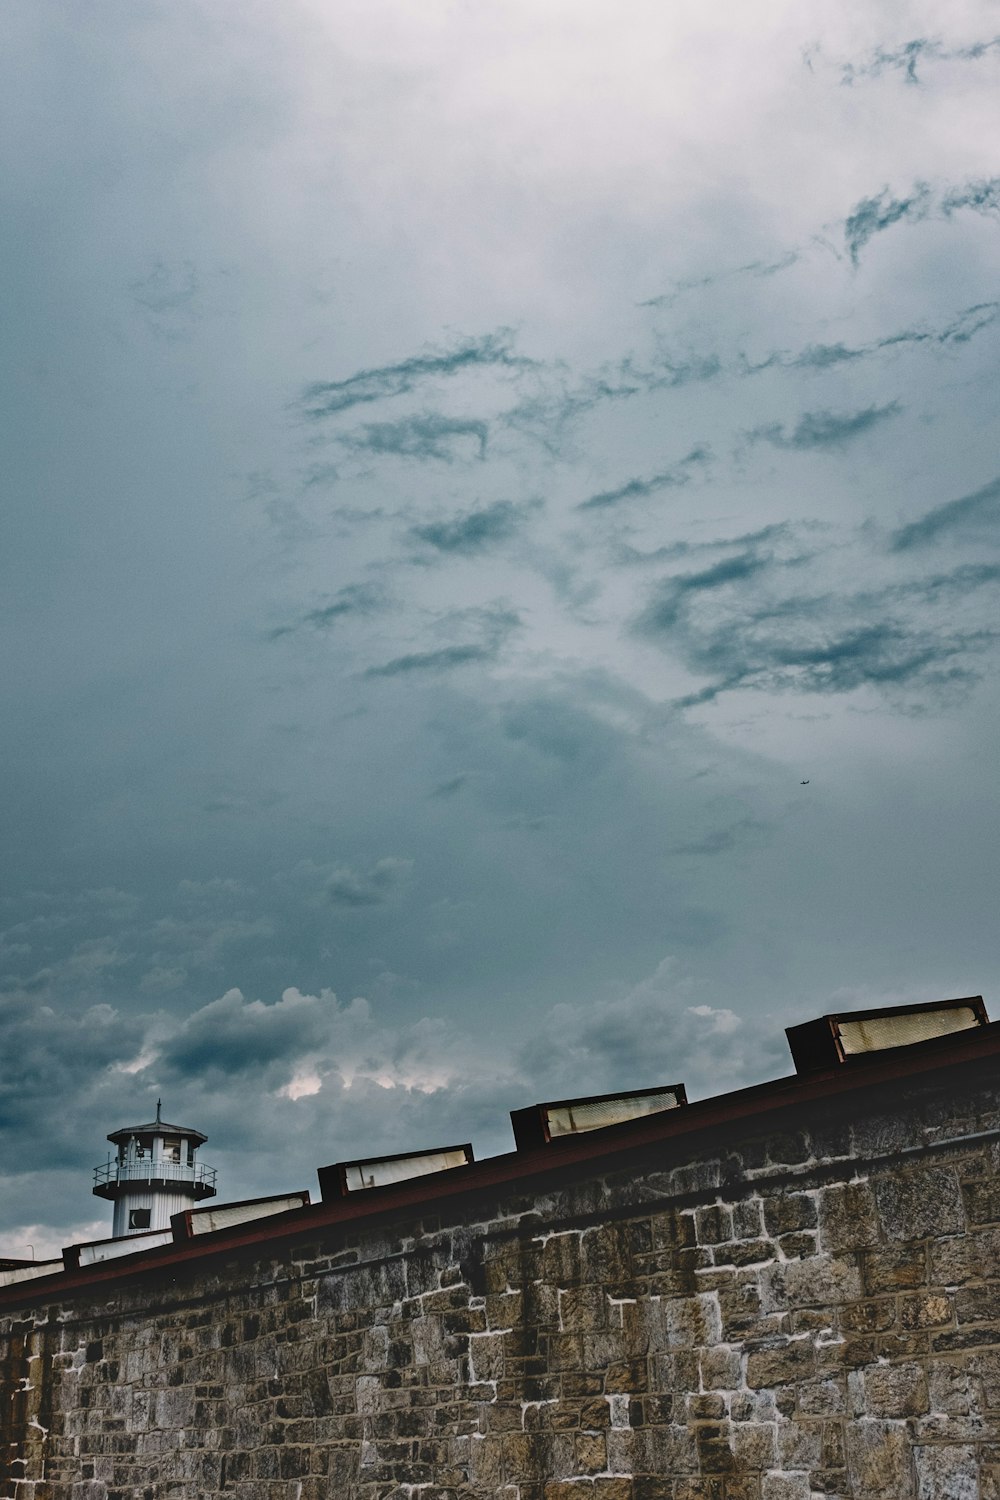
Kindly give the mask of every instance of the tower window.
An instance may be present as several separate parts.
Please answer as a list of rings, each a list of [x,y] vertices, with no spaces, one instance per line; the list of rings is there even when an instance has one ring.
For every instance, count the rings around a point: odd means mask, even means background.
[[[130,1209],[129,1214],[128,1225],[129,1229],[149,1229],[151,1222],[151,1210],[148,1208]]]

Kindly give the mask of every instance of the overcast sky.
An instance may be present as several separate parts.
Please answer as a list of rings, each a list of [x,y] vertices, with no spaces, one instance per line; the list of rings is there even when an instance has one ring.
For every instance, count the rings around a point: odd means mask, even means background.
[[[473,1140],[478,1155],[511,1149],[508,1110],[548,1097],[684,1081],[695,1098],[791,1071],[783,1027],[835,1008],[981,993],[1000,1017],[997,911],[1000,237],[1000,9],[994,0],[728,0],[280,0],[11,0],[0,18],[0,154],[4,488],[0,1017],[0,1254],[25,1255],[110,1231],[110,1210],[89,1191],[108,1131],[163,1114],[206,1132],[223,1200],[316,1185],[315,1168],[338,1158]]]

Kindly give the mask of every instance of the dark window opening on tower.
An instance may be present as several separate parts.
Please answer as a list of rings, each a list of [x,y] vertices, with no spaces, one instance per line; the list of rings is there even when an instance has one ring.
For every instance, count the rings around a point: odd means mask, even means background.
[[[151,1210],[147,1208],[133,1209],[129,1211],[129,1218],[128,1225],[129,1229],[149,1229],[151,1222]]]

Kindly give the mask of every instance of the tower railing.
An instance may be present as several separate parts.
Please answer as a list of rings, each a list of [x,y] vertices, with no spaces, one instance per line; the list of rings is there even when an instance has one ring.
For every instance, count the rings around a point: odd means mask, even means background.
[[[153,1180],[173,1180],[187,1183],[202,1184],[214,1190],[217,1172],[215,1168],[202,1163],[188,1164],[174,1162],[164,1159],[156,1160],[146,1156],[143,1160],[124,1162],[112,1161],[94,1168],[94,1186],[99,1187],[112,1183],[141,1182]]]

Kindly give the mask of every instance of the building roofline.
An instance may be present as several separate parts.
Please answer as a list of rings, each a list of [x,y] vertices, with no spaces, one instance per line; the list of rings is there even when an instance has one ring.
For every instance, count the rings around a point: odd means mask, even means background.
[[[127,1270],[112,1261],[0,1288],[0,1306],[23,1305],[71,1295],[112,1281],[120,1283],[219,1255],[231,1255],[282,1240],[302,1237],[354,1223],[423,1211],[440,1203],[549,1176],[571,1168],[604,1163],[613,1171],[620,1159],[646,1147],[713,1135],[731,1125],[766,1121],[796,1108],[884,1092],[887,1086],[925,1079],[934,1074],[977,1065],[1000,1055],[1000,1021],[981,1027],[874,1054],[820,1072],[786,1076],[583,1134],[564,1137],[532,1150],[510,1152],[442,1172],[316,1204],[148,1251],[141,1261],[131,1256]]]

